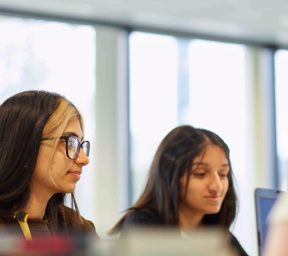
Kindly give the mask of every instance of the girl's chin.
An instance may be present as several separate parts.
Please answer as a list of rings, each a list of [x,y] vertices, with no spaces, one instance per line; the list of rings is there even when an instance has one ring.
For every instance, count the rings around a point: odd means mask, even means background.
[[[54,193],[73,193],[75,190],[75,184],[74,186],[64,187],[56,192]]]

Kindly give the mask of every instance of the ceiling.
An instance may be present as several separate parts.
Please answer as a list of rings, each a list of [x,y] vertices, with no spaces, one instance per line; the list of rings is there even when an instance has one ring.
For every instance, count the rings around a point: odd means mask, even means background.
[[[148,29],[154,29],[167,31],[201,35],[265,44],[273,46],[288,47],[288,0],[196,0],[128,0],[41,0],[0,0],[0,10],[11,12],[26,12],[53,16],[74,17],[80,19],[101,21],[108,24],[117,24],[124,26]]]

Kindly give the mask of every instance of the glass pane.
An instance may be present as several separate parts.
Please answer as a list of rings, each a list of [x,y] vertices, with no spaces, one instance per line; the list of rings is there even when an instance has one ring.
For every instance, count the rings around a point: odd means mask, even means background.
[[[279,182],[281,190],[287,190],[287,181],[288,159],[288,118],[287,114],[288,104],[287,97],[288,99],[288,86],[287,88],[288,81],[288,77],[287,73],[288,67],[288,50],[278,50],[275,55],[275,76],[276,80],[275,87],[276,92],[275,96],[276,98],[276,115],[277,137],[277,151],[279,170]]]
[[[38,20],[0,17],[0,34],[6,36],[1,36],[0,45],[0,102],[12,95],[23,90],[38,89],[58,92],[64,95],[78,107],[84,118],[85,124],[85,137],[92,142],[91,152],[93,151],[93,136],[95,128],[95,118],[93,115],[95,92],[95,30],[90,26],[79,25],[57,22],[51,22]],[[93,187],[91,183],[93,172],[86,172],[81,178],[76,195],[78,197],[84,197],[92,192]],[[78,199],[82,215],[88,218],[93,218],[91,205],[85,200]],[[90,164],[87,169],[93,170],[93,152],[90,154]]]
[[[146,178],[150,163],[158,145],[164,134],[172,127],[176,125],[177,118],[176,114],[177,110],[177,77],[177,49],[176,41],[174,37],[136,32],[135,32],[130,35],[130,113],[131,153],[132,171],[133,201],[138,197],[143,188]]]

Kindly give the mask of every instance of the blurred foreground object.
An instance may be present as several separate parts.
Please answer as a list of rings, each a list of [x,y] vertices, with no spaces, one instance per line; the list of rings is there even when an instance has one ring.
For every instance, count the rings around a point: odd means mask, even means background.
[[[146,229],[128,230],[118,239],[100,240],[95,236],[42,236],[36,237],[31,240],[27,240],[20,236],[0,234],[0,255],[3,256],[163,256],[237,256],[237,254],[232,248],[228,240],[229,236],[226,232],[216,229],[199,229],[192,232],[183,234],[177,230],[167,229]]]
[[[166,229],[131,229],[117,240],[111,241],[105,241],[95,244],[94,249],[94,255],[108,256],[159,256],[163,255],[168,256],[226,256],[238,256],[230,246],[227,235],[224,231],[216,229],[200,229],[194,232],[186,233],[185,236],[181,235],[178,230]]]
[[[32,240],[28,240],[19,235],[9,234],[0,233],[0,255],[3,256],[55,256],[76,256],[96,255],[92,249],[99,243],[99,239],[97,235],[93,234],[87,235],[73,235],[69,236],[65,235],[45,236],[35,236]]]
[[[0,236],[0,255],[10,256],[14,256],[35,255],[39,256],[44,255],[69,255],[73,252],[74,246],[71,238],[63,236],[56,236],[52,237],[48,236],[42,236],[34,238],[31,240],[27,240],[22,237],[13,235],[8,235],[6,236],[2,234]]]
[[[281,195],[275,204],[269,217],[268,229],[268,233],[263,256],[288,256],[288,193],[286,192]]]

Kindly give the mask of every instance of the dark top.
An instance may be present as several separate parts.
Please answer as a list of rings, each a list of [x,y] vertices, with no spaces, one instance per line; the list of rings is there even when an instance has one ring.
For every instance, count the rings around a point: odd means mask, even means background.
[[[96,231],[94,225],[91,221],[85,219],[72,209],[65,206],[58,206],[57,209],[58,224],[56,233],[59,234],[69,235],[90,234],[97,236]],[[29,219],[29,215],[27,221],[32,237],[42,235],[46,235],[50,236],[53,232],[50,230],[48,221],[46,219],[42,220],[38,219]],[[14,234],[23,236],[22,231],[17,221],[12,217],[0,217],[0,234],[10,232]]]
[[[155,211],[150,209],[134,209],[136,210],[131,210],[127,215],[121,227],[121,228],[120,232],[131,227],[141,226],[152,227],[150,226],[156,227],[160,227],[166,224],[159,214]],[[235,236],[229,231],[229,239],[232,246],[238,253],[239,256],[248,256],[248,255],[242,247],[241,245]]]

